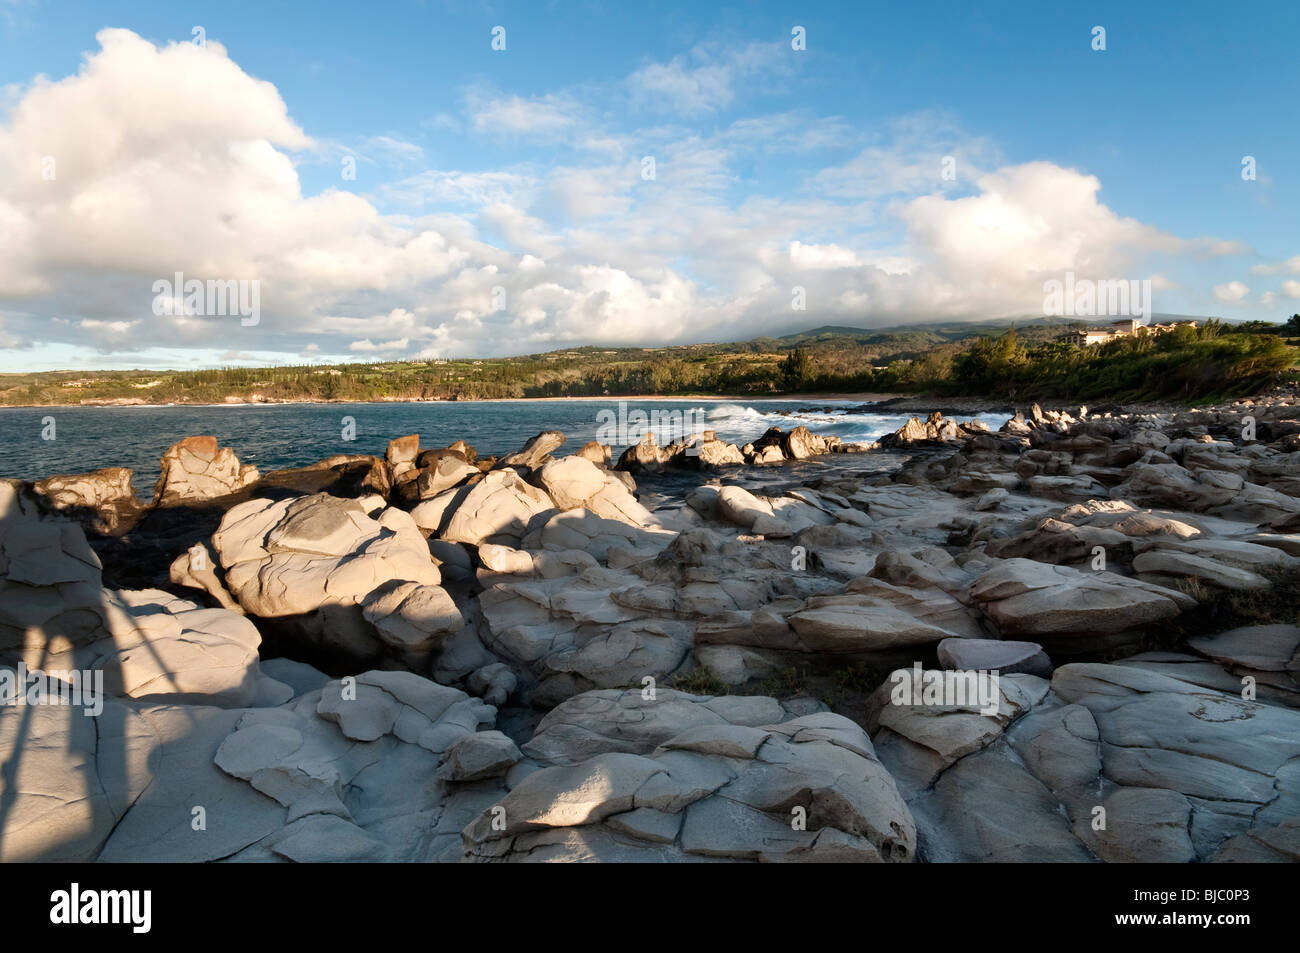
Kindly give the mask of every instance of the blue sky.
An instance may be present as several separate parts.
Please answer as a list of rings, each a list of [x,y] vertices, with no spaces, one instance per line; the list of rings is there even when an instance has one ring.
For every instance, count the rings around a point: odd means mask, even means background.
[[[1044,280],[1069,272],[1096,279],[1152,279],[1155,311],[1278,320],[1300,309],[1300,185],[1297,181],[1300,11],[1294,3],[1018,3],[905,5],[739,3],[706,10],[689,3],[112,4],[0,1],[0,367],[173,367],[520,353],[588,343],[658,344],[741,338],[831,323],[866,326],[1040,314]],[[258,282],[260,312],[254,324],[226,315],[157,314],[153,282],[179,272],[190,278]],[[804,27],[807,49],[791,49],[793,27]],[[492,49],[493,27],[505,27],[505,50]],[[1105,51],[1093,50],[1095,26],[1105,27]],[[1256,178],[1242,180],[1245,156],[1254,157]]]

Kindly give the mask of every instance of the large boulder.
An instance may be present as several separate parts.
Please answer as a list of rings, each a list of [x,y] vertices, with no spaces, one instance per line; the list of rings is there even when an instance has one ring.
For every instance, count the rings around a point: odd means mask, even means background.
[[[1000,698],[996,713],[982,713],[977,706],[893,698],[889,681],[874,696],[869,722],[877,754],[895,779],[917,823],[921,858],[933,861],[1112,861],[1295,860],[1294,821],[1300,795],[1293,775],[1300,744],[1296,711],[1245,700],[1239,694],[1160,672],[1178,667],[1154,658],[1115,665],[1084,663],[1058,667],[1050,683],[1028,675],[1003,675],[997,687]],[[1227,687],[1235,682],[1220,670]]]
[[[119,697],[199,703],[225,707],[257,703],[274,704],[286,699],[286,687],[262,675],[259,666],[260,633],[241,613],[203,607],[160,590],[122,591],[103,588],[100,565],[78,524],[44,516],[16,481],[0,481],[0,660],[0,666],[45,672],[71,684],[73,672],[81,682],[100,680],[104,693]]]
[[[777,700],[762,696],[705,696],[657,687],[653,689],[595,690],[573,696],[551,710],[539,722],[530,740],[523,747],[523,753],[545,764],[572,764],[608,752],[648,753],[685,730],[707,725],[734,725],[755,726],[786,719],[786,713]]]
[[[526,680],[523,695],[545,708],[582,691],[629,684],[647,676],[662,678],[678,669],[690,650],[695,623],[684,618],[678,595],[670,586],[648,586],[636,575],[596,566],[576,575],[498,583],[482,593],[479,600],[484,622],[483,642],[495,655],[512,663]]]
[[[941,666],[946,669],[964,671],[995,671],[1005,674],[1027,674],[1049,678],[1053,669],[1052,663],[1040,645],[1032,642],[961,638],[946,639],[938,645],[937,655]]]
[[[498,462],[497,467],[516,467],[528,470],[538,469],[551,459],[551,454],[565,443],[566,437],[562,431],[545,431],[529,439],[522,449],[506,456]]]
[[[644,469],[655,471],[661,469],[671,456],[665,449],[658,446],[654,432],[648,430],[637,444],[630,446],[621,454],[616,466],[617,470],[633,472]]]
[[[140,715],[150,735],[125,745],[132,776],[148,783],[143,792],[121,802],[123,809],[104,845],[74,858],[108,861],[188,862],[221,860],[323,862],[430,861],[459,841],[458,832],[467,820],[501,796],[498,785],[476,791],[438,774],[447,752],[493,722],[494,710],[458,691],[405,672],[373,671],[314,688],[279,707],[220,712],[209,708],[145,708]],[[109,761],[102,772],[107,784],[116,780],[122,767]],[[192,828],[195,805],[204,808],[206,830]],[[101,738],[97,748],[112,751],[112,740]]]
[[[280,704],[293,694],[287,686],[261,673],[259,662],[260,633],[245,616],[228,610],[203,607],[160,590],[126,591],[104,591],[104,607],[107,635],[77,654],[80,666],[105,672],[105,689],[110,695],[177,704],[186,703],[228,707]]]
[[[1025,636],[1040,643],[1043,637],[1078,637],[1119,633],[1175,617],[1195,605],[1195,600],[1180,592],[1103,571],[1082,571],[1065,566],[1049,565],[1020,557],[1002,561],[975,579],[970,588],[970,596],[1006,636]]]
[[[789,616],[788,621],[796,636],[796,641],[801,651],[834,654],[876,652],[910,646],[937,643],[954,636],[953,632],[925,621],[902,609],[880,604],[878,600],[866,594],[852,593],[838,596],[813,597],[803,609]]]
[[[585,506],[590,499],[606,487],[607,477],[605,471],[586,458],[575,455],[548,462],[540,468],[537,479],[558,507],[566,510]]]
[[[516,546],[539,515],[555,510],[555,503],[546,492],[525,481],[512,469],[501,469],[489,473],[480,481],[466,488],[454,490],[421,504],[411,513],[417,524],[424,530],[436,533],[442,540],[476,545],[485,542]]]
[[[790,524],[778,515],[771,501],[757,496],[740,486],[729,485],[718,488],[707,486],[698,487],[688,498],[687,503],[698,511],[731,523],[752,534],[770,537],[787,537],[794,534]]]
[[[216,498],[234,493],[257,481],[259,475],[256,467],[241,464],[232,449],[219,447],[217,438],[210,436],[192,436],[173,445],[162,455],[161,472],[154,490],[154,503],[164,506]]]
[[[377,593],[380,588],[399,581],[437,588],[442,577],[412,516],[395,508],[381,509],[376,520],[367,514],[361,503],[320,494],[285,501],[251,500],[229,509],[211,541],[224,570],[227,588],[249,615],[276,621],[295,641],[322,651],[364,660],[375,659],[399,645],[399,653],[411,648],[409,636],[392,634],[403,625],[386,630],[374,624],[388,615],[393,592]],[[440,636],[444,625],[455,628],[455,618],[440,598],[437,611],[425,612],[428,600],[421,595],[411,605],[417,627],[436,619]],[[393,611],[406,604],[410,592],[404,594]]]
[[[782,440],[782,451],[787,459],[804,459],[825,454],[827,450],[827,444],[825,438],[810,432],[806,426],[800,425],[784,436]]]
[[[130,468],[112,467],[72,476],[52,476],[35,482],[32,489],[53,510],[74,519],[88,520],[92,530],[104,535],[116,535],[127,530],[143,513],[144,507],[136,494],[133,484],[133,472]]]
[[[733,722],[724,716],[732,699],[703,699],[701,704],[715,708],[673,734],[649,732],[620,746],[628,750],[597,750],[585,759],[546,766],[527,775],[496,805],[463,830],[463,860],[576,860],[687,861],[708,859],[782,861],[907,862],[916,850],[914,824],[888,773],[883,770],[865,733],[848,719],[827,712],[760,726]]]

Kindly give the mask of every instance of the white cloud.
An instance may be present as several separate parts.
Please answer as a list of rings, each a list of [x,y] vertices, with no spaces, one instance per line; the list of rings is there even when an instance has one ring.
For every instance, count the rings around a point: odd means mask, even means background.
[[[381,191],[387,202],[409,205],[446,205],[475,207],[518,200],[527,201],[527,196],[535,187],[535,181],[529,176],[520,173],[501,171],[479,172],[444,171],[431,169],[384,187]]]
[[[364,151],[380,155],[392,161],[400,163],[410,163],[420,161],[424,156],[424,151],[422,147],[414,143],[388,136],[376,136],[366,139],[362,145]]]
[[[634,103],[659,112],[693,116],[711,113],[728,106],[735,100],[737,85],[762,71],[783,75],[789,72],[788,47],[779,43],[767,44],[753,43],[739,49],[720,49],[715,45],[701,45],[666,63],[649,63],[636,71],[627,79]]]
[[[1287,280],[1282,282],[1280,291],[1286,296],[1291,299],[1300,299],[1300,281],[1292,280]]]
[[[577,123],[580,109],[577,103],[565,96],[549,95],[527,99],[516,95],[504,98],[493,98],[479,91],[471,91],[469,98],[469,111],[473,128],[477,132],[495,136],[514,136],[550,138],[564,133]]]
[[[1266,276],[1284,274],[1300,274],[1300,254],[1279,262],[1252,266],[1250,270],[1252,274]]]
[[[410,342],[406,337],[385,342],[373,342],[367,339],[351,342],[348,349],[356,352],[398,352],[406,350]]]
[[[293,159],[316,145],[292,120],[275,87],[244,74],[218,44],[156,46],[126,31],[109,29],[74,77],[36,81],[21,91],[0,131],[0,306],[6,306],[0,340],[172,353],[182,348],[307,356],[518,353],[575,343],[669,343],[686,339],[744,338],[828,320],[851,323],[1013,316],[1039,311],[1046,277],[1139,277],[1146,256],[1229,254],[1216,239],[1183,239],[1119,214],[1101,202],[1097,178],[1046,162],[1006,166],[993,149],[930,114],[899,121],[868,143],[841,121],[783,112],[724,124],[715,132],[669,125],[622,135],[597,130],[567,92],[528,99],[472,93],[479,132],[587,141],[578,155],[481,169],[427,170],[374,190],[387,215],[366,196],[336,189],[304,196]],[[681,111],[709,113],[736,101],[761,72],[791,70],[777,43],[727,51],[698,48],[655,73],[644,66],[630,82],[688,103]],[[151,281],[179,271],[189,278],[259,279],[263,320],[254,328],[232,320],[152,316]],[[744,160],[796,153],[808,173],[737,197]],[[400,161],[415,160],[418,148],[395,135],[356,139]],[[934,181],[943,154],[958,154],[961,189],[946,190]],[[838,149],[837,165],[818,171],[809,158],[823,148]],[[808,312],[791,312],[791,287],[807,288]],[[50,153],[58,160],[55,181],[42,180],[40,159]],[[656,179],[641,178],[640,156],[656,156]],[[506,289],[506,309],[494,310],[496,287]]]
[[[791,245],[789,252],[791,263],[797,269],[817,270],[860,267],[860,263],[856,255],[850,250],[834,244],[822,245],[807,245],[795,240]]]
[[[1217,302],[1228,303],[1240,301],[1250,293],[1250,288],[1241,282],[1235,280],[1230,282],[1214,286],[1211,293]]]
[[[1125,279],[1145,277],[1132,272],[1141,254],[1179,248],[1180,240],[1130,218],[1121,217],[1097,199],[1100,183],[1095,177],[1044,162],[1033,162],[988,173],[977,179],[978,194],[959,198],[928,195],[910,201],[897,212],[907,226],[909,243],[924,266],[918,273],[939,310],[951,313],[953,308],[991,314],[1037,313],[1042,307],[1043,282],[1072,270],[1078,278]]]

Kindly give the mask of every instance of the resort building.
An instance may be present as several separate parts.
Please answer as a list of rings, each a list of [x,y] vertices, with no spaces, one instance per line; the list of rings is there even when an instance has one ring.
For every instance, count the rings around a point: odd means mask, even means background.
[[[1107,343],[1120,338],[1165,333],[1181,326],[1195,326],[1195,322],[1188,320],[1149,325],[1142,325],[1134,318],[1124,318],[1103,327],[1092,327],[1071,331],[1062,336],[1060,340],[1079,346],[1088,346]]]

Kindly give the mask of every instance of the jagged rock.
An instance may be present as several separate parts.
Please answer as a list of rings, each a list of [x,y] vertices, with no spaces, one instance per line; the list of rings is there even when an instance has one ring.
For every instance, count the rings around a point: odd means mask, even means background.
[[[136,495],[133,483],[133,472],[130,468],[112,467],[72,476],[52,476],[33,483],[33,491],[48,503],[50,508],[73,519],[89,518],[92,530],[103,535],[116,535],[126,530],[143,514],[144,506]]]
[[[1037,642],[1042,637],[1116,633],[1173,617],[1196,603],[1183,593],[1119,576],[1110,572],[1081,571],[1064,566],[1048,565],[1021,558],[1007,559],[978,577],[971,585],[970,595],[1006,636],[1030,636]]]
[[[503,458],[496,466],[501,467],[518,467],[528,469],[538,469],[551,459],[551,454],[565,443],[566,437],[562,431],[545,431],[528,440],[522,449]]]
[[[895,585],[919,589],[936,589],[951,594],[963,592],[970,582],[970,574],[958,566],[950,554],[936,546],[908,552],[893,550],[881,553],[877,558],[870,576]]]
[[[581,506],[605,486],[605,474],[592,462],[582,457],[572,456],[548,462],[538,471],[538,480],[558,507],[566,510]]]
[[[551,710],[538,725],[530,741],[521,749],[528,756],[546,764],[572,764],[603,753],[618,752],[645,754],[689,728],[704,725],[739,725],[756,726],[784,719],[785,713],[777,700],[761,696],[699,696],[657,686],[652,694],[641,689],[588,691],[570,698]]]
[[[387,446],[385,457],[386,461],[393,467],[395,474],[412,468],[419,454],[419,434],[416,433],[390,440]]]
[[[887,773],[882,769],[864,732],[844,717],[824,713],[769,725],[745,727],[725,722],[697,725],[671,736],[648,754],[604,750],[582,761],[557,764],[528,774],[499,802],[501,825],[487,812],[463,830],[463,855],[466,860],[578,859],[685,860],[704,858],[789,861],[808,860],[910,861],[916,853],[913,823]],[[798,806],[807,816],[806,831],[790,823],[791,808]]]
[[[659,447],[653,431],[647,431],[638,443],[629,447],[620,457],[616,466],[618,470],[634,472],[641,469],[654,471],[662,469],[670,456],[665,449]]]
[[[261,478],[259,486],[268,488],[283,488],[306,495],[322,492],[339,497],[352,498],[377,497],[381,506],[393,490],[392,470],[384,459],[371,455],[340,455],[333,455],[318,463],[303,467],[270,471]]]
[[[717,491],[714,506],[719,517],[728,521],[755,535],[774,537],[785,537],[793,534],[789,524],[776,515],[771,504],[738,486],[726,486]]]
[[[468,487],[455,490],[420,505],[411,512],[417,526],[437,533],[443,540],[476,545],[486,541],[516,546],[538,515],[555,509],[554,503],[546,492],[524,481],[513,469],[499,469],[486,474],[482,480]]]
[[[1080,526],[1049,518],[1041,521],[1035,529],[1016,536],[993,541],[985,548],[988,555],[1003,558],[1025,558],[1047,563],[1062,564],[1085,564],[1095,558],[1099,546],[1108,560],[1126,560],[1132,557],[1133,544],[1130,538],[1118,530],[1088,525]]]
[[[538,479],[558,508],[565,510],[584,507],[601,516],[628,521],[634,525],[644,525],[650,521],[650,513],[636,501],[623,482],[584,458],[572,456],[547,463],[538,473]]]
[[[779,464],[784,462],[785,457],[779,445],[773,444],[760,448],[755,448],[751,445],[746,445],[750,448],[747,452],[742,449],[742,456],[748,463],[756,465],[761,464]]]
[[[745,456],[735,445],[717,439],[699,442],[694,446],[695,456],[700,464],[715,467],[742,465],[746,462]]]
[[[1211,636],[1200,636],[1189,639],[1188,644],[1194,650],[1220,663],[1261,671],[1300,673],[1300,626],[1282,624],[1240,627]]]
[[[612,449],[608,444],[601,444],[595,441],[589,441],[573,455],[587,460],[601,467],[607,467],[611,461]]]
[[[812,434],[806,427],[801,425],[783,437],[781,448],[786,458],[799,460],[821,455],[827,452],[826,440],[821,436]]]
[[[447,447],[448,451],[461,454],[471,464],[475,463],[477,459],[477,453],[475,448],[462,439],[454,442]]]
[[[763,679],[776,676],[782,667],[779,661],[763,651],[735,644],[702,644],[698,641],[699,627],[697,627],[697,642],[693,653],[698,664],[712,673],[728,686],[739,686],[756,679]],[[701,628],[709,623],[707,618],[700,623]]]
[[[513,575],[532,575],[534,571],[534,560],[532,555],[525,551],[506,546],[483,543],[478,548],[478,556],[484,567],[492,572]]]
[[[431,652],[449,636],[463,628],[464,619],[451,598],[441,586],[396,581],[383,584],[363,597],[361,602],[363,618],[374,626],[378,639],[395,650],[411,668],[423,668]]]
[[[590,555],[596,561],[616,569],[625,567],[658,554],[674,539],[676,534],[650,526],[642,526],[617,509],[612,511],[621,518],[612,518],[584,508],[553,514],[539,529],[524,540],[529,549],[546,551],[537,555],[544,561],[547,554],[554,553],[567,557],[576,552]],[[543,568],[542,575],[555,575]],[[607,512],[611,511],[609,507],[601,507]],[[588,502],[599,501],[599,496]],[[583,568],[591,564],[584,561]],[[648,512],[644,518],[649,521]]]
[[[278,501],[254,499],[230,508],[211,540],[225,571],[226,586],[248,614],[264,619],[277,619],[305,644],[358,659],[374,659],[383,653],[388,643],[363,615],[363,604],[380,586],[397,581],[437,587],[442,577],[412,516],[395,508],[386,508],[374,520],[358,502],[321,495]]]
[[[438,773],[447,751],[493,722],[495,710],[461,692],[406,672],[371,672],[357,675],[351,688],[336,680],[282,708],[246,711],[211,759],[221,771],[277,803],[277,829],[259,842],[271,853],[301,861],[378,860],[409,861],[432,860],[447,845],[457,814],[443,819],[448,792]],[[300,820],[315,817],[329,819],[326,827],[302,831]]]
[[[1106,488],[1092,478],[1084,475],[1068,476],[1053,476],[1039,475],[1028,477],[1026,484],[1031,495],[1057,500],[1070,501],[1077,501],[1093,499],[1107,494]]]
[[[498,707],[504,704],[515,691],[518,683],[517,678],[505,663],[495,662],[475,670],[467,680],[468,688],[487,703]]]
[[[805,608],[791,615],[788,620],[801,650],[831,654],[873,652],[920,644],[937,643],[956,634],[916,618],[903,610],[878,604],[873,600],[860,594],[848,594],[841,596],[813,597]]]
[[[1187,553],[1164,549],[1152,549],[1137,555],[1133,560],[1134,572],[1153,578],[1174,578],[1193,577],[1211,585],[1233,590],[1250,590],[1266,588],[1270,585],[1267,579],[1255,573],[1223,564],[1214,560]]]
[[[104,670],[106,691],[114,696],[161,701],[235,707],[256,704],[277,704],[290,698],[290,689],[261,673],[257,654],[262,637],[245,616],[222,609],[207,609],[159,590],[104,592],[103,607],[107,636],[89,645],[77,661],[84,668]]]
[[[682,620],[676,593],[668,586],[647,587],[639,577],[596,566],[575,576],[496,583],[479,597],[485,624],[484,643],[496,656],[511,661],[537,685],[534,703],[552,705],[580,691],[625,684],[649,676],[661,678],[678,668],[690,647],[694,623]]]
[[[435,497],[465,482],[479,473],[478,469],[457,456],[449,453],[419,471],[415,482],[417,499],[423,500]]]
[[[199,542],[179,555],[169,567],[169,580],[177,585],[200,590],[209,594],[223,608],[243,614],[243,609],[227,590],[217,572],[218,565],[215,557],[205,543]]]
[[[979,435],[980,431],[960,426],[956,420],[944,418],[942,414],[936,411],[930,414],[925,422],[916,417],[911,417],[903,426],[893,433],[884,435],[879,441],[881,446],[888,448],[923,443],[948,443]]]
[[[937,653],[940,664],[946,669],[958,670],[997,671],[1005,675],[1022,673],[1049,679],[1054,668],[1042,646],[1032,642],[989,640],[985,639],[946,639],[939,644]]]
[[[436,774],[442,780],[460,782],[470,782],[504,775],[522,756],[518,748],[510,738],[498,731],[492,730],[465,735],[450,745]]]
[[[206,500],[231,494],[257,481],[259,476],[256,466],[241,465],[232,448],[220,448],[216,438],[211,436],[192,436],[172,445],[164,454],[161,461],[161,473],[153,491],[155,504],[167,506],[189,501]]]

